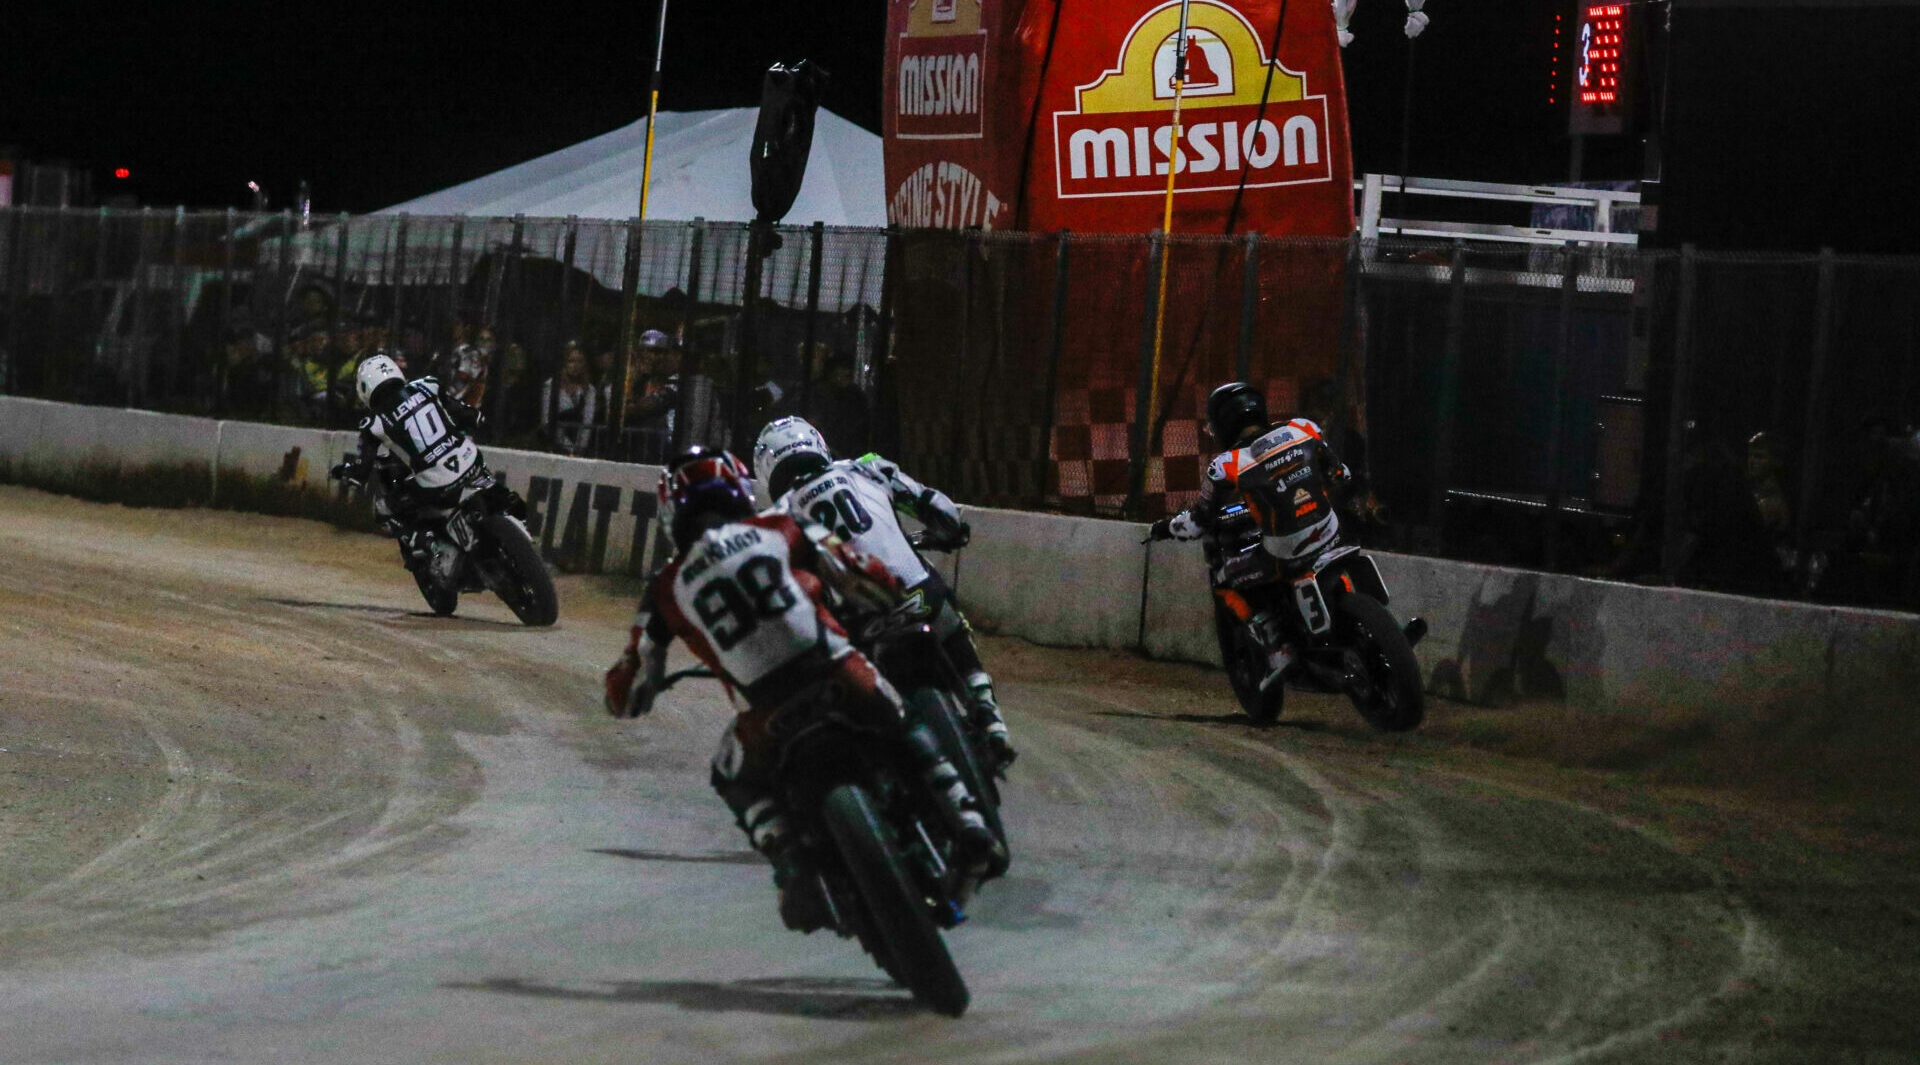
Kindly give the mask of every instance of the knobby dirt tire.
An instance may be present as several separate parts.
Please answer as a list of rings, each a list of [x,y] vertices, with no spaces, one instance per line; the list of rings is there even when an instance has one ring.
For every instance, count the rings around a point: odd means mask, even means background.
[[[1355,700],[1362,717],[1377,730],[1392,732],[1409,731],[1418,726],[1424,718],[1424,695],[1417,659],[1403,632],[1386,607],[1369,596],[1356,593],[1341,597],[1334,606],[1337,624],[1364,660],[1375,693],[1369,700]]]
[[[999,812],[1000,799],[997,787],[983,770],[979,752],[971,738],[972,733],[963,722],[964,711],[950,693],[936,688],[923,688],[911,694],[907,700],[911,712],[931,729],[940,747],[978,803],[979,809],[989,828],[1004,846],[1008,842]]]
[[[1263,694],[1258,686],[1268,672],[1266,658],[1243,625],[1224,609],[1216,608],[1216,629],[1226,670],[1235,695],[1243,710],[1253,722],[1263,725],[1273,724],[1279,717],[1284,706],[1285,684],[1277,684]]]
[[[552,579],[524,527],[511,517],[496,514],[486,517],[481,523],[482,532],[495,546],[504,569],[505,583],[494,590],[523,624],[536,627],[552,625],[558,618],[557,596]]]
[[[436,583],[425,571],[426,567],[423,563],[419,568],[410,571],[420,592],[434,614],[443,617],[453,615],[457,609],[459,597],[459,590],[445,588]]]
[[[915,998],[947,1016],[959,1017],[969,1005],[970,995],[920,892],[908,872],[901,854],[863,787],[848,783],[830,791],[822,805],[822,818],[861,894],[881,947],[892,960],[887,970],[905,983]]]

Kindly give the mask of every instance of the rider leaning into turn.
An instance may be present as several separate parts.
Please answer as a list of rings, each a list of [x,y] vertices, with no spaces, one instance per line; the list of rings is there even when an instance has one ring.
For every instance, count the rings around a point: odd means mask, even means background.
[[[922,522],[926,530],[925,547],[947,551],[967,545],[971,531],[950,498],[905,474],[897,465],[872,453],[859,459],[833,460],[825,438],[804,418],[789,416],[770,422],[759,434],[753,452],[754,472],[767,487],[777,509],[799,520],[824,525],[854,549],[881,562],[906,588],[909,600],[918,597],[921,613],[964,678],[998,768],[1011,764],[1015,754],[987,672],[972,639],[972,631],[944,580],[920,557],[898,522],[896,511]]]
[[[772,861],[784,923],[807,932],[826,924],[825,903],[801,872],[798,839],[791,833],[775,777],[779,745],[768,727],[782,707],[829,684],[837,687],[837,707],[882,732],[899,735],[977,874],[995,875],[1005,868],[1006,852],[986,824],[973,797],[925,725],[908,727],[901,698],[855,647],[826,605],[826,586],[863,610],[888,611],[900,600],[900,584],[883,566],[851,550],[820,527],[804,527],[785,514],[756,515],[745,469],[734,456],[693,448],[671,460],[660,486],[661,515],[677,551],[674,559],[653,577],[639,604],[626,650],[605,675],[606,710],[618,718],[648,714],[664,679],[666,650],[676,635],[725,683],[740,709],[712,762],[711,782],[755,847]]]
[[[1317,424],[1304,418],[1270,424],[1262,393],[1243,382],[1230,382],[1215,389],[1207,400],[1207,424],[1216,444],[1227,448],[1212,459],[1193,507],[1152,525],[1149,538],[1194,540],[1210,534],[1223,508],[1238,493],[1259,525],[1262,547],[1274,564],[1276,577],[1292,572],[1339,543],[1339,525],[1330,491],[1350,485],[1352,472],[1333,453]],[[1259,687],[1264,691],[1284,679],[1294,665],[1285,637],[1267,648],[1269,672]],[[1279,617],[1289,622],[1291,611],[1278,610]]]
[[[380,352],[361,360],[356,373],[356,393],[368,412],[360,424],[359,465],[342,463],[335,472],[367,486],[381,529],[399,539],[404,561],[410,570],[427,564],[435,578],[445,583],[457,568],[458,548],[433,536],[430,529],[414,527],[411,518],[419,509],[456,500],[460,491],[485,469],[469,433],[481,422],[481,411],[458,401],[443,402],[437,380],[429,376],[410,382],[393,359]],[[381,472],[377,459],[392,459],[392,472]]]

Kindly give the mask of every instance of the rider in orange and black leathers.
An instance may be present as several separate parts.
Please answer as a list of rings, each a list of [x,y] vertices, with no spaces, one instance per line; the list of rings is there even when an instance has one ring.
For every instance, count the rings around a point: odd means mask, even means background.
[[[1266,593],[1283,577],[1339,543],[1339,526],[1331,491],[1348,487],[1353,474],[1334,454],[1319,426],[1304,417],[1270,424],[1262,393],[1242,381],[1227,383],[1214,390],[1207,401],[1207,426],[1217,444],[1226,448],[1211,460],[1196,503],[1190,509],[1152,524],[1150,538],[1196,540],[1214,532],[1223,508],[1237,497],[1243,501],[1258,526],[1262,547],[1275,582],[1253,590]],[[1260,687],[1264,689],[1283,679],[1294,663],[1285,637],[1267,648],[1270,673]],[[1241,620],[1269,607],[1264,603],[1252,603],[1237,595],[1230,601]],[[1275,611],[1284,624],[1291,620],[1291,610]]]

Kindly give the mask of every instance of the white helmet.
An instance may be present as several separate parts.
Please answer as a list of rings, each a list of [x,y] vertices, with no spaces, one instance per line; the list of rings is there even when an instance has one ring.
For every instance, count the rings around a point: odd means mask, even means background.
[[[369,405],[371,396],[378,387],[388,381],[406,381],[405,375],[395,361],[382,352],[378,352],[360,361],[356,374],[356,392],[362,406]]]
[[[831,454],[823,435],[805,419],[796,416],[778,418],[766,425],[757,437],[753,452],[753,468],[756,476],[767,486],[774,499],[782,495],[792,477],[792,472],[776,478],[776,474],[790,459],[805,458],[813,461],[795,465],[824,465],[831,461]]]

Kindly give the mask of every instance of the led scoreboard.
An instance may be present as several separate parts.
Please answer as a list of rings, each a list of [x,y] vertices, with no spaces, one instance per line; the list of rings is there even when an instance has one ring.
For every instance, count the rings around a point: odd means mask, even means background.
[[[1571,134],[1619,134],[1626,130],[1633,103],[1628,86],[1632,64],[1628,42],[1632,4],[1584,4],[1578,10],[1573,41],[1570,122]]]

